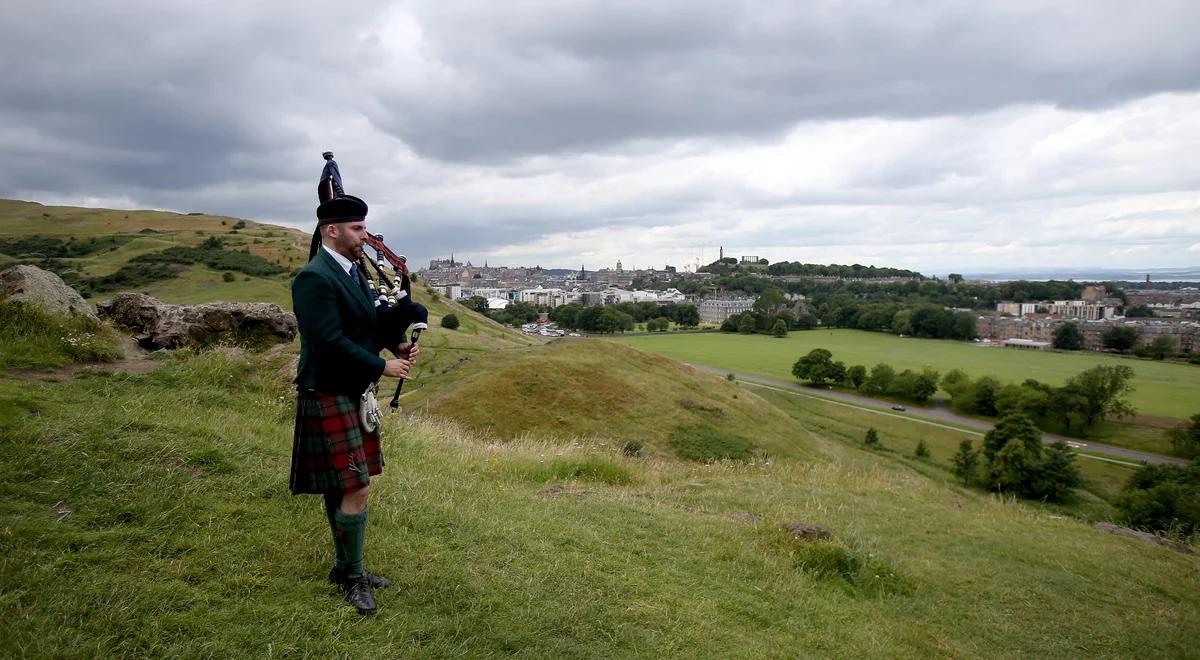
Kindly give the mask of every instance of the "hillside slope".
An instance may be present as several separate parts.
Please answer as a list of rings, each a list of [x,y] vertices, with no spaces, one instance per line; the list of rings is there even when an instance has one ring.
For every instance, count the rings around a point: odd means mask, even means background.
[[[5,248],[0,248],[0,268],[18,262],[32,263],[59,272],[70,282],[114,275],[135,258],[176,247],[195,248],[211,238],[220,239],[225,250],[248,253],[278,267],[278,273],[268,275],[213,268],[202,264],[177,265],[175,277],[114,287],[94,296],[105,300],[121,290],[143,291],[170,303],[198,303],[225,300],[273,302],[290,309],[289,272],[305,263],[310,235],[296,229],[207,214],[182,214],[160,211],[116,210],[45,205],[15,200],[0,200],[0,243],[40,236],[54,242],[81,244],[93,239],[105,243],[98,249],[62,257],[7,254]],[[223,272],[233,272],[234,280],[228,281]]]
[[[522,655],[527,657],[802,656],[843,657],[1188,657],[1200,628],[1200,573],[1196,558],[1109,535],[1030,507],[941,485],[895,462],[861,451],[843,451],[838,459],[707,465],[622,457],[604,445],[528,440],[505,441],[430,418],[388,417],[384,428],[385,473],[373,483],[367,562],[397,584],[379,595],[379,616],[360,619],[324,581],[330,558],[325,519],[317,498],[289,496],[286,485],[291,439],[291,399],[279,359],[222,350],[199,355],[175,354],[156,372],[142,375],[91,373],[66,383],[29,383],[0,377],[0,594],[0,656],[270,656],[281,655],[411,657]],[[778,526],[791,521],[818,523],[834,532],[832,542],[792,541]],[[800,426],[815,444],[826,441]]]

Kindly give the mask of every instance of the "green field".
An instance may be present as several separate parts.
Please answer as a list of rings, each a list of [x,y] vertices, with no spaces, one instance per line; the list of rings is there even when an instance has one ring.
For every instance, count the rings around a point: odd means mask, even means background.
[[[902,338],[889,334],[837,329],[794,332],[781,339],[758,335],[740,335],[727,333],[669,334],[615,338],[621,343],[683,361],[700,363],[734,371],[788,380],[793,379],[791,368],[796,360],[814,348],[826,348],[847,365],[861,364],[869,368],[877,363],[886,362],[899,370],[927,365],[944,373],[957,367],[972,376],[993,375],[1005,382],[1020,382],[1030,377],[1058,386],[1070,377],[1097,364],[1127,365],[1133,368],[1135,390],[1131,399],[1140,414],[1183,419],[1200,412],[1200,368],[1188,365],[1131,359],[1089,352],[1071,353],[1027,351],[952,341]]]

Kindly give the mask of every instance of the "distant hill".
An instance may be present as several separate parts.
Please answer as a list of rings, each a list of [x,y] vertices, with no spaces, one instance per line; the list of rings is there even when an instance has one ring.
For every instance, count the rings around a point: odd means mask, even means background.
[[[131,211],[43,205],[33,202],[0,199],[0,268],[16,263],[31,263],[54,271],[86,295],[103,300],[121,291],[141,291],[171,303],[197,303],[224,300],[273,302],[290,308],[288,283],[291,271],[302,266],[307,258],[309,235],[296,229],[222,216],[151,211]],[[202,249],[220,243],[220,248]]]

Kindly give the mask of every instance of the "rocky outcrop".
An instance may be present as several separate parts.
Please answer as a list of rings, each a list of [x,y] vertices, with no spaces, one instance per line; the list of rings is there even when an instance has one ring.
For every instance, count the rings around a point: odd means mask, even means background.
[[[100,315],[117,325],[131,330],[139,344],[147,349],[176,348],[187,346],[208,346],[220,343],[229,343],[259,347],[293,341],[297,331],[297,323],[294,315],[271,303],[222,302],[193,305],[177,305],[164,303],[148,295],[137,293],[119,294],[109,302],[98,305]]]
[[[1195,554],[1195,550],[1189,545],[1153,534],[1124,527],[1109,523],[1094,523],[1094,528],[1148,543],[1161,545],[1185,554]]]
[[[827,529],[815,524],[800,522],[790,522],[782,525],[782,528],[797,538],[808,540],[822,540],[831,538],[831,534]]]
[[[98,321],[96,314],[79,293],[69,286],[55,273],[30,265],[18,265],[0,272],[0,297],[8,300],[39,304],[52,313],[64,316],[82,315]]]

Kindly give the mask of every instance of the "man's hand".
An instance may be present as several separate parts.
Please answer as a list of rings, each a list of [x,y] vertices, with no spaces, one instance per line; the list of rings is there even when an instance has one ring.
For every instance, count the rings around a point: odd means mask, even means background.
[[[405,355],[405,357],[410,363],[415,362],[415,359],[419,353],[419,345],[412,343],[403,343],[398,346],[398,354]]]
[[[385,368],[382,374],[391,377],[396,377],[404,379],[408,378],[411,364],[409,360],[400,359],[385,360]]]

